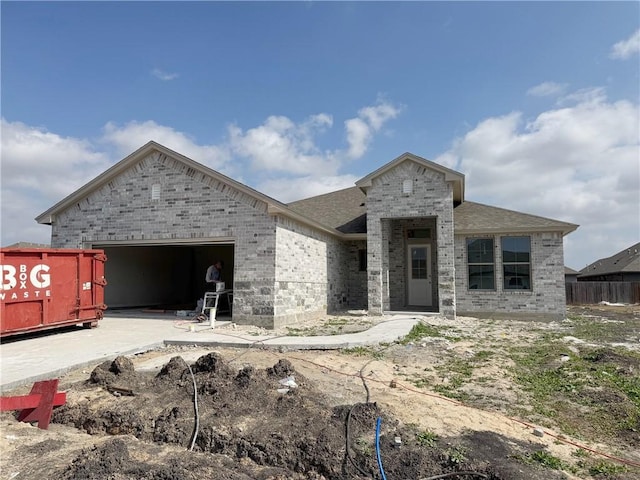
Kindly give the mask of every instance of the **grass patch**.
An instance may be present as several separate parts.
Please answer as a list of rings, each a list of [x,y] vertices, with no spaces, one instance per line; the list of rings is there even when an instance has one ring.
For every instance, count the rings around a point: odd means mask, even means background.
[[[416,434],[416,439],[419,445],[432,448],[436,445],[438,439],[438,435],[428,430],[423,431]]]
[[[580,354],[567,350],[566,346],[556,341],[542,340],[529,347],[511,348],[510,354],[516,366],[512,369],[514,379],[530,396],[534,414],[541,415],[551,420],[566,433],[592,439],[607,440],[620,436],[629,437],[636,435],[640,417],[640,377],[636,374],[640,366],[640,354],[621,349],[601,348],[584,348]]]
[[[447,335],[442,332],[442,328],[422,323],[417,323],[406,336],[399,341],[400,344],[405,345],[417,342],[426,337],[444,338],[450,341],[455,342],[460,341],[462,337]]]
[[[363,456],[368,457],[372,456],[374,453],[374,449],[370,442],[366,438],[362,437],[358,437],[355,442],[355,449],[363,455]]]
[[[543,450],[542,450],[524,455],[516,455],[515,458],[528,465],[538,465],[547,468],[557,470],[566,470],[576,474],[577,471],[576,467]]]
[[[422,388],[427,387],[431,385],[431,383],[428,379],[424,378],[419,378],[415,379],[408,379],[408,381],[418,388]]]
[[[571,313],[567,315],[569,333],[573,336],[589,342],[602,343],[627,342],[636,337],[639,325],[637,318],[635,320],[629,319],[618,321],[613,321],[607,318],[604,312],[605,317],[589,316],[584,316],[579,314]]]
[[[405,345],[411,342],[416,342],[426,337],[441,337],[440,329],[423,323],[417,323],[404,338],[399,341],[400,344]]]
[[[482,363],[492,356],[494,352],[482,350],[478,352],[471,359],[455,358],[441,365],[435,367],[435,370],[448,382],[433,386],[433,390],[447,397],[461,401],[467,401],[471,398],[468,393],[460,390],[461,388],[470,383],[474,370],[478,363]],[[477,383],[486,383],[489,378],[483,377],[474,381]]]
[[[438,393],[439,393],[445,397],[460,401],[461,402],[466,402],[470,398],[468,393],[463,391],[459,391],[457,386],[444,384],[433,386],[433,390]]]
[[[565,469],[568,465],[560,459],[544,451],[537,451],[529,456],[532,462],[536,463],[548,468],[559,470]]]
[[[448,462],[453,466],[458,467],[467,460],[466,455],[468,451],[465,447],[459,446],[453,446],[445,452],[448,458]]]
[[[383,352],[377,350],[372,347],[366,346],[355,346],[357,347],[345,348],[340,350],[340,352],[347,355],[362,356],[371,357],[375,359],[382,359],[384,356]]]
[[[476,352],[472,360],[478,362],[484,361],[487,360],[494,355],[494,351],[484,350],[483,350]]]
[[[615,475],[625,473],[629,471],[625,466],[611,463],[604,461],[599,461],[599,462],[589,467],[588,471],[590,475],[597,476],[602,476],[606,477],[611,475]]]
[[[316,332],[315,328],[304,328],[286,327],[288,336],[313,336],[317,333]]]
[[[349,323],[349,320],[345,318],[339,318],[331,319],[327,320],[324,324],[326,326],[343,326]]]

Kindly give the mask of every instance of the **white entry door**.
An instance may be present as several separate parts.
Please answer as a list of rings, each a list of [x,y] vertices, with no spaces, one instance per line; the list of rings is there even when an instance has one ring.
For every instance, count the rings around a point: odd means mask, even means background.
[[[431,264],[431,245],[409,245],[408,252],[408,304],[411,306],[432,306],[432,287]]]

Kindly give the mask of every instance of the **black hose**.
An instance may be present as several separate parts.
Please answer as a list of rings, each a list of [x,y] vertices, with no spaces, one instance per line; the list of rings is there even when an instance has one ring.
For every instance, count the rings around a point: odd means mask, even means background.
[[[361,404],[357,403],[352,405],[348,412],[345,424],[345,448],[347,456],[351,463],[360,473],[366,477],[371,477],[371,475],[363,470],[355,461],[351,454],[349,446],[350,432],[350,421],[353,410]]]

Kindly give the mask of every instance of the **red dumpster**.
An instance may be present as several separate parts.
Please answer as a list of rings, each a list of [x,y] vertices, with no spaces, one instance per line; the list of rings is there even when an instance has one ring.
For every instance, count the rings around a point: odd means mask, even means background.
[[[103,250],[75,249],[0,249],[0,337],[21,333],[42,330],[81,323],[85,326],[96,326],[106,307],[104,303],[104,264],[106,257]]]

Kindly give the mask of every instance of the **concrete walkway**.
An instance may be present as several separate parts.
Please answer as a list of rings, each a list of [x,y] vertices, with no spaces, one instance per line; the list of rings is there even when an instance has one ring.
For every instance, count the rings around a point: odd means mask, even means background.
[[[99,322],[98,329],[84,329],[74,327],[33,334],[5,338],[0,346],[0,392],[6,392],[17,387],[45,379],[55,378],[77,368],[94,366],[106,360],[111,360],[120,355],[132,355],[168,345],[191,345],[205,347],[250,347],[257,342],[269,348],[304,349],[340,349],[394,341],[406,335],[421,317],[408,314],[391,316],[385,321],[365,331],[341,335],[303,337],[299,336],[251,335],[236,333],[230,326],[230,322],[218,321],[213,329],[207,324],[199,324],[167,315],[144,318],[137,317],[107,316]]]

